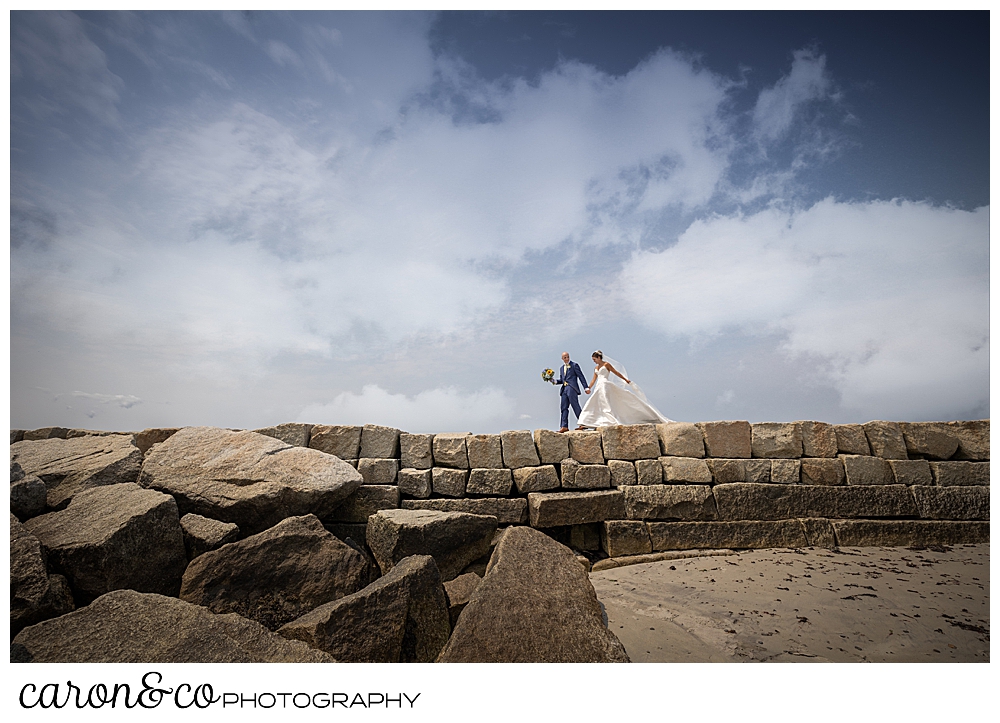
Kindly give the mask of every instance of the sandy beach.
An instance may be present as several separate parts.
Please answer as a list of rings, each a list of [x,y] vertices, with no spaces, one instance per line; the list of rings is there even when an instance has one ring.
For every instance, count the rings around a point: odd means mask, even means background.
[[[989,544],[926,548],[775,549],[711,555],[634,565],[591,573],[591,579],[607,613],[609,628],[619,637],[634,662],[989,662]]]

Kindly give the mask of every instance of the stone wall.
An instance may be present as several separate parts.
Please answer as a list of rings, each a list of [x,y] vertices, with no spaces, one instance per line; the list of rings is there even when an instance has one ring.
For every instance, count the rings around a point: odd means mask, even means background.
[[[989,539],[989,420],[978,421],[901,423],[884,421],[839,425],[808,421],[752,424],[739,421],[620,426],[560,434],[549,430],[508,431],[497,434],[413,434],[379,425],[347,426],[288,424],[255,431],[295,445],[319,450],[345,459],[361,473],[365,483],[323,521],[336,533],[362,540],[368,517],[379,510],[397,508],[468,512],[496,516],[500,525],[531,525],[579,550],[612,557],[692,549],[878,545],[907,546],[985,542]],[[105,433],[47,428],[12,432],[10,442]],[[177,430],[151,429],[132,435],[143,454]]]

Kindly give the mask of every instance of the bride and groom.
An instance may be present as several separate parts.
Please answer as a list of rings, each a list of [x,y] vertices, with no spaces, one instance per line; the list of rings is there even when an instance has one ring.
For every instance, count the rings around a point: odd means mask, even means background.
[[[623,366],[598,350],[591,355],[596,367],[589,385],[579,365],[571,360],[568,352],[562,352],[563,365],[558,378],[551,382],[560,387],[561,407],[560,433],[568,431],[569,408],[573,408],[578,420],[578,429],[594,428],[602,426],[649,423],[664,423],[670,421],[650,404],[641,389],[627,378],[627,373]],[[581,410],[579,402],[580,385],[590,397]]]

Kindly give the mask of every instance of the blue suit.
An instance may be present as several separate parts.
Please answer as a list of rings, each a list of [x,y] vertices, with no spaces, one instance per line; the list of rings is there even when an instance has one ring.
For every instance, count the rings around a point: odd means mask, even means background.
[[[560,365],[560,374],[555,383],[561,387],[560,393],[561,399],[561,419],[560,428],[568,428],[569,409],[571,405],[578,419],[582,409],[577,398],[581,392],[577,385],[577,380],[584,389],[590,387],[580,367],[576,362],[570,361],[568,371],[564,365]]]

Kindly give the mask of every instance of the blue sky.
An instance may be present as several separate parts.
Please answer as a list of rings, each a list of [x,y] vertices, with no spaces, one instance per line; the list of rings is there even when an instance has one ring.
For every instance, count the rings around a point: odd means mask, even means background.
[[[742,13],[724,12],[366,13],[22,13],[11,14],[11,425],[120,429],[201,424],[250,428],[289,421],[389,424],[413,431],[490,431],[557,426],[558,397],[538,376],[566,350],[586,368],[596,348],[622,361],[658,408],[673,419],[828,420],[988,418],[989,414],[989,18],[987,13]]]

